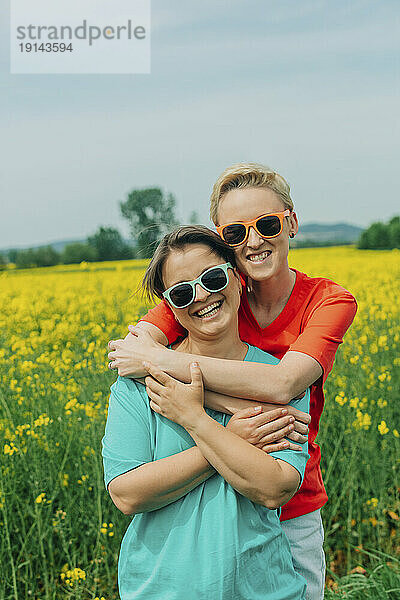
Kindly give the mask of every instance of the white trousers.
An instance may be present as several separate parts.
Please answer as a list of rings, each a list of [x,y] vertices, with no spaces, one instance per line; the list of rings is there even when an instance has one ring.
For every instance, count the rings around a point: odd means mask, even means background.
[[[317,510],[310,513],[288,520],[282,521],[282,527],[289,541],[295,570],[305,578],[307,582],[306,600],[323,600],[324,596],[325,574],[325,557],[323,548],[324,534],[320,510]]]

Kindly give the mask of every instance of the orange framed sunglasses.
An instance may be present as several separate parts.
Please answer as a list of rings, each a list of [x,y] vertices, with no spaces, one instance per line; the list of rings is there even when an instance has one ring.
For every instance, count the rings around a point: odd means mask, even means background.
[[[284,218],[291,215],[291,211],[288,209],[282,212],[270,213],[261,216],[251,221],[245,222],[235,222],[215,227],[221,238],[230,246],[234,247],[240,245],[246,241],[248,237],[250,227],[253,227],[257,234],[261,237],[265,239],[277,237],[282,231],[283,227]]]

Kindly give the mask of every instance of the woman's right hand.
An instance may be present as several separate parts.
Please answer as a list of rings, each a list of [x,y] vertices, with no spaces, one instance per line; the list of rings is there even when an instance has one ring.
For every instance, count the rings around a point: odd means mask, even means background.
[[[270,407],[272,405],[263,405],[241,409],[234,413],[227,425],[227,428],[253,445],[268,453],[284,449],[301,450],[301,447],[293,442],[304,443],[307,441],[309,415],[292,407],[288,406],[284,408]],[[291,437],[291,441],[288,440],[287,437]]]

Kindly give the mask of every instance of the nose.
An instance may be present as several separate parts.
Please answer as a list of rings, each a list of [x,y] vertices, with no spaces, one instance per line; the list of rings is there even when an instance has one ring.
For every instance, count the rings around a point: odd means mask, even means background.
[[[258,248],[263,244],[264,240],[257,233],[253,227],[250,227],[248,236],[247,241],[247,246],[251,248],[257,249]]]
[[[195,302],[199,301],[203,301],[207,299],[210,294],[210,292],[209,292],[203,288],[200,284],[196,284],[195,289],[195,296],[194,300]]]

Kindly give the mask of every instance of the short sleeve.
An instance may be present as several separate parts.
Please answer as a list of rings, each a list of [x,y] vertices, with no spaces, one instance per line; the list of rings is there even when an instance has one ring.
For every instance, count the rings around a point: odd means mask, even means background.
[[[119,377],[117,381],[111,388],[105,434],[102,441],[102,451],[104,470],[104,480],[106,489],[113,478],[118,476],[153,460],[150,407],[146,401],[145,387],[141,384],[126,378]]]
[[[139,320],[144,321],[152,324],[159,328],[167,337],[170,345],[174,343],[179,338],[187,335],[187,331],[177,322],[173,313],[164,300],[152,309],[150,309],[146,315]]]
[[[335,356],[338,346],[342,343],[344,335],[354,319],[357,309],[357,303],[353,296],[338,285],[338,291],[321,298],[313,307],[310,313],[305,320],[303,331],[288,349],[288,351],[295,351],[307,354],[319,362],[323,370],[323,381],[327,377],[333,366]]]
[[[298,444],[302,447],[301,451],[288,449],[270,453],[273,458],[282,460],[292,465],[299,472],[300,476],[301,484],[303,480],[307,461],[309,457],[308,450],[308,441],[303,444]],[[303,398],[297,400],[293,400],[288,404],[303,412],[309,413],[310,409],[310,390],[309,388]]]

